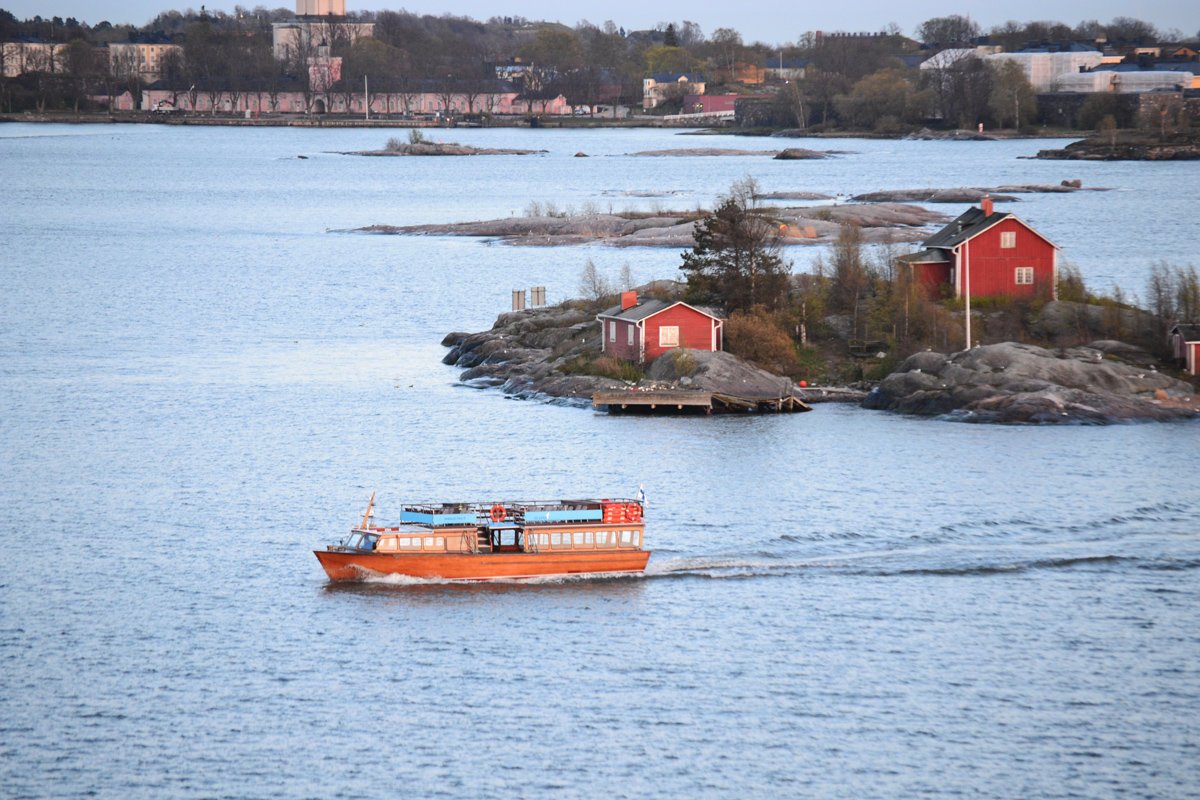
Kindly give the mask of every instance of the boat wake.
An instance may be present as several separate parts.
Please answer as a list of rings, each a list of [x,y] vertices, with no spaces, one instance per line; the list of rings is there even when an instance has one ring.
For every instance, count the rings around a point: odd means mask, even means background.
[[[899,551],[892,553],[857,554],[852,556],[799,560],[765,560],[756,558],[720,557],[680,557],[650,563],[643,578],[750,579],[820,574],[872,577],[949,576],[986,576],[1050,570],[1099,569],[1191,570],[1200,568],[1200,558],[1175,558],[1132,556],[1113,554],[1047,556],[1029,557],[1016,553],[997,553],[981,558],[929,554],[930,558],[914,558],[912,552]]]
[[[1131,556],[1111,554],[1022,557],[1014,553],[996,553],[988,557],[950,558],[933,556],[928,559],[914,559],[911,552],[899,551],[802,560],[772,559],[762,557],[716,556],[686,556],[652,560],[643,573],[601,573],[580,575],[537,576],[528,578],[467,581],[368,573],[352,585],[384,588],[466,586],[575,586],[583,584],[629,583],[676,579],[737,580],[795,577],[800,575],[858,577],[980,576],[1005,575],[1048,570],[1104,570],[1127,569],[1186,571],[1200,569],[1200,558],[1178,558]]]

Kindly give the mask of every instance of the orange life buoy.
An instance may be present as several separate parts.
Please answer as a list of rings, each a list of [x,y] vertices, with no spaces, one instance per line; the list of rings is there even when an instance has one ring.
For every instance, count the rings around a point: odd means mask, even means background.
[[[490,511],[490,517],[492,521],[496,523],[503,522],[506,518],[506,509],[501,505],[497,504],[492,507]]]
[[[627,509],[627,513],[630,520],[636,522],[641,520],[642,514],[642,510],[640,505],[636,503],[629,503]]]

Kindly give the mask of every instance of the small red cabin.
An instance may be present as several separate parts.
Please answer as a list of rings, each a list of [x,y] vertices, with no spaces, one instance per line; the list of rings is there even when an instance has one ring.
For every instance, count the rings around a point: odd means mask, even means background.
[[[649,300],[639,303],[636,292],[622,292],[621,304],[608,309],[597,316],[602,326],[602,351],[616,357],[639,363],[652,361],[666,351],[678,347],[717,352],[723,348],[723,319],[708,311],[677,301]]]
[[[1190,375],[1200,374],[1200,324],[1181,324],[1173,327],[1169,335],[1172,352],[1177,366],[1183,369]]]
[[[995,211],[991,199],[984,198],[979,208],[971,208],[925,242],[923,251],[899,259],[912,270],[914,279],[931,299],[951,297],[1032,299],[1037,296],[1056,300],[1057,264],[1058,246],[1011,213]]]

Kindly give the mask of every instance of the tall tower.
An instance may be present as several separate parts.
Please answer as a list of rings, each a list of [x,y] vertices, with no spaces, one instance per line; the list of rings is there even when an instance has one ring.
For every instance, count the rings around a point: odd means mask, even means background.
[[[345,16],[345,0],[296,0],[296,10],[297,16]]]

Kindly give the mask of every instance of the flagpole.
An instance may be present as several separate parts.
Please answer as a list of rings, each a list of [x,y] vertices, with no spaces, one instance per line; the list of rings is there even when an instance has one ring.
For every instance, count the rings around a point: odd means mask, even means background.
[[[963,257],[965,304],[965,324],[966,350],[971,350],[971,313],[970,302],[971,298],[970,285],[969,260],[969,242],[964,243]]]

